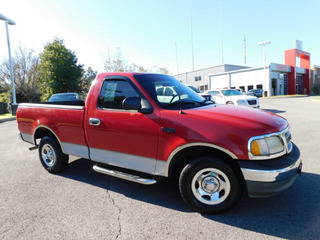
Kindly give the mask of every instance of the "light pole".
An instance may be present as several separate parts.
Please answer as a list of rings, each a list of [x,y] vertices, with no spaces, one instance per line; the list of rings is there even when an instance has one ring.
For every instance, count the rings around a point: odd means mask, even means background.
[[[269,40],[266,41],[258,43],[258,46],[263,46],[263,53],[264,69],[264,82],[266,85],[266,61],[265,46],[266,44],[270,44],[272,42]],[[270,87],[269,88],[270,90]]]
[[[191,0],[189,0],[189,4],[190,16],[190,29],[191,39],[192,55],[192,70],[194,70],[194,56],[193,41],[193,37],[192,22],[192,15],[191,4]]]
[[[180,76],[179,75],[179,70],[178,57],[177,47],[177,43],[175,41],[176,58],[177,65],[177,69],[178,79],[178,81]]]
[[[220,23],[221,39],[221,63],[223,66],[224,62],[223,49],[223,25],[222,10],[222,0],[220,0]]]
[[[1,14],[0,15],[0,20],[1,20],[5,21],[7,38],[8,47],[9,63],[10,67],[10,71],[12,86],[12,93],[13,97],[12,110],[12,115],[16,115],[17,104],[16,99],[15,86],[14,77],[12,60],[10,44],[9,34],[8,25],[16,25],[16,23],[12,20],[8,18]]]

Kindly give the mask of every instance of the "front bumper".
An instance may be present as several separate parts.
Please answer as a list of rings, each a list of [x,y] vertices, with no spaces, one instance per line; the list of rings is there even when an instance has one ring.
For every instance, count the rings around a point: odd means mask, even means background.
[[[239,160],[239,164],[246,183],[248,194],[251,197],[266,197],[274,195],[282,191],[291,186],[295,179],[297,174],[301,174],[302,164],[300,157],[300,152],[298,148],[293,144],[293,148],[290,154],[275,159],[269,160]]]

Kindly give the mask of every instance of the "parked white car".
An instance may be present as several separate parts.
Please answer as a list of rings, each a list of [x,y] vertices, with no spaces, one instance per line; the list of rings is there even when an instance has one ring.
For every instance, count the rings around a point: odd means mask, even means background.
[[[224,89],[220,90],[209,90],[204,93],[212,95],[214,101],[218,104],[231,104],[251,107],[255,108],[259,108],[260,107],[260,103],[258,98],[254,96],[250,96],[244,95],[236,90],[234,89]]]

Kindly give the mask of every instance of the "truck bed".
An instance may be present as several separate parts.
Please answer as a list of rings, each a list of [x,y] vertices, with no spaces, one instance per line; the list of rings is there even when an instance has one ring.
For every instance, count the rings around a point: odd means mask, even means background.
[[[76,100],[78,101],[67,101],[51,102],[41,102],[37,104],[43,104],[58,105],[65,105],[80,106],[85,106],[85,101],[81,100]]]
[[[63,153],[82,157],[89,158],[88,149],[85,138],[84,127],[84,103],[81,101],[77,101],[76,105],[68,104],[64,103],[60,104],[39,103],[35,104],[29,103],[25,103],[19,104],[18,109],[17,120],[22,139],[30,143],[37,145],[37,138],[40,138],[43,131],[49,132],[55,136],[61,145]]]

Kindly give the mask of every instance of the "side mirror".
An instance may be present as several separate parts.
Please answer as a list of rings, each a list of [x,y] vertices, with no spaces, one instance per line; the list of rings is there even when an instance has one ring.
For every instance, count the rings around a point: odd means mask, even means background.
[[[141,100],[141,98],[139,97],[130,97],[123,100],[122,105],[123,109],[128,110],[136,110],[141,113],[146,114],[151,113],[153,112],[152,108],[150,108],[142,107]]]
[[[122,105],[123,109],[128,110],[140,110],[141,108],[141,99],[138,97],[131,97],[124,99],[122,103]]]

